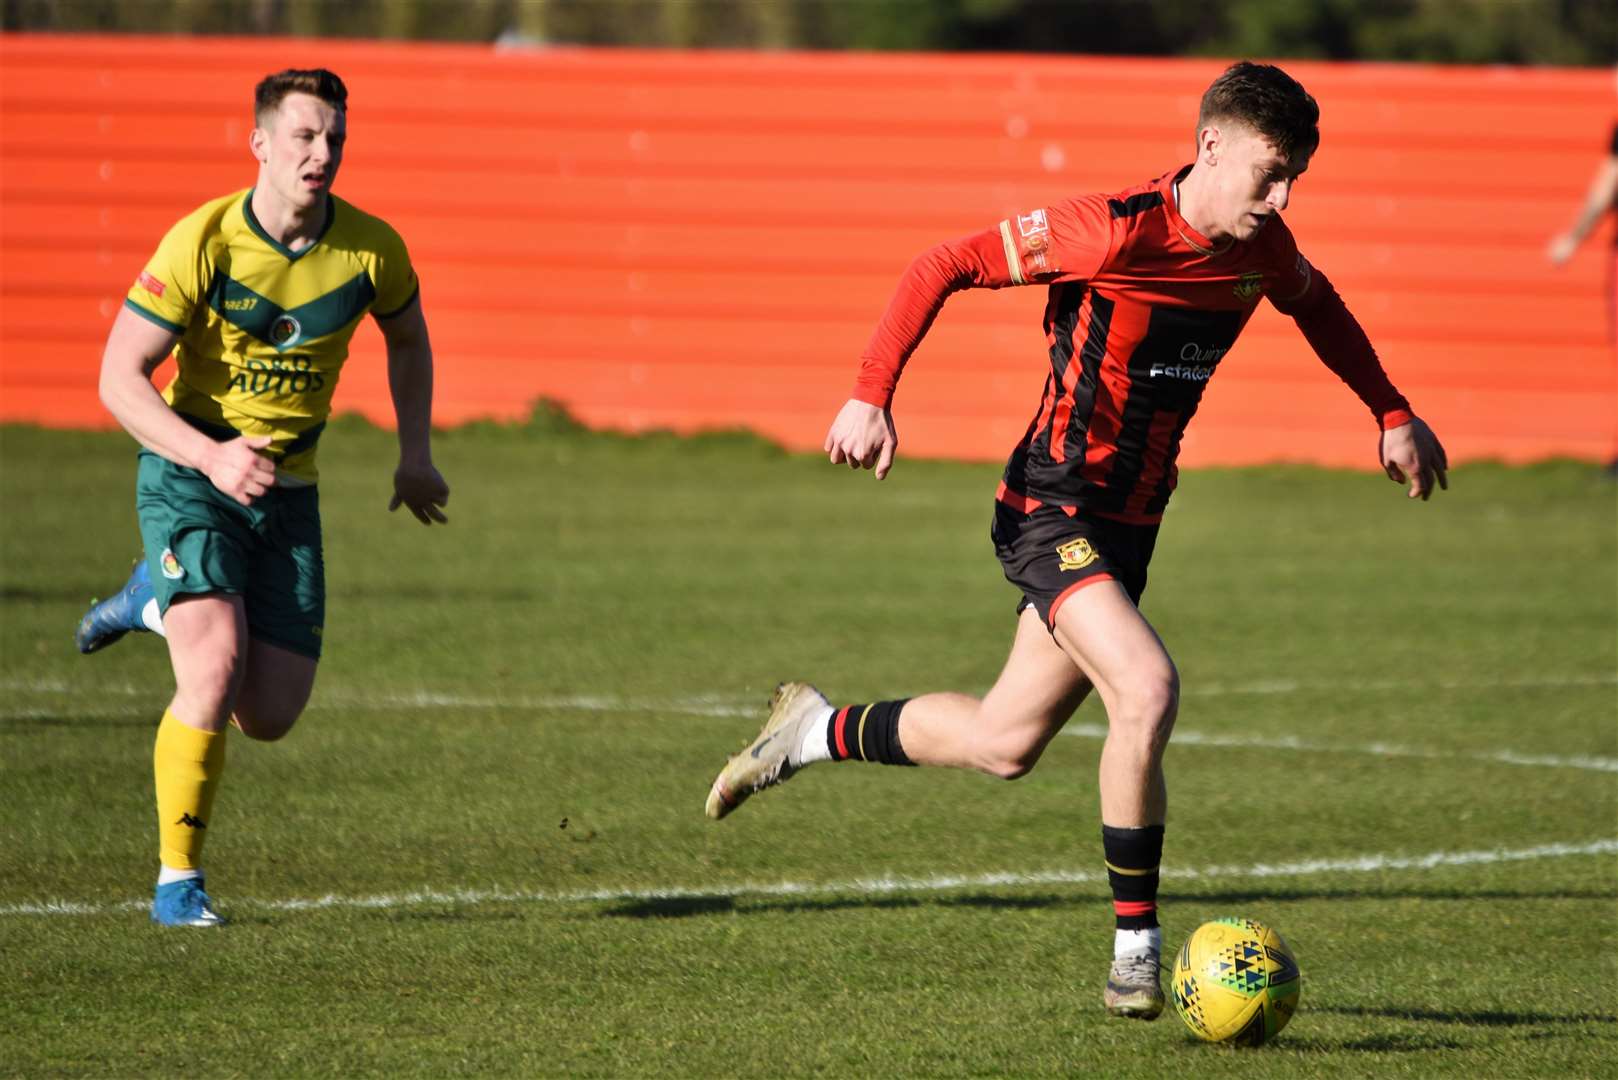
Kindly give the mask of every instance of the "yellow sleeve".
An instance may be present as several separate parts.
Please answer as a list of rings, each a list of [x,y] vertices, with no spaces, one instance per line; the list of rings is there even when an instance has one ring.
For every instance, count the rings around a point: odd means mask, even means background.
[[[125,306],[152,322],[177,334],[185,333],[198,306],[206,301],[204,295],[208,283],[210,260],[205,241],[205,213],[199,212],[187,217],[171,228],[126,295]]]
[[[383,239],[378,246],[375,280],[376,296],[372,309],[373,315],[378,318],[386,318],[400,313],[416,301],[419,291],[419,282],[402,237],[390,227],[385,226]]]

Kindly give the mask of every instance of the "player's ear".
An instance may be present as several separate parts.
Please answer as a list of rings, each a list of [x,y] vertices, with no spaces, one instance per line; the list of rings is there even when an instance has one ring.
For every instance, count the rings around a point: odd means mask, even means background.
[[[1218,126],[1211,124],[1200,128],[1198,136],[1198,159],[1209,165],[1217,164],[1218,157],[1223,145],[1223,135]]]
[[[261,164],[267,163],[269,134],[264,128],[255,126],[249,134],[249,147],[253,155]]]

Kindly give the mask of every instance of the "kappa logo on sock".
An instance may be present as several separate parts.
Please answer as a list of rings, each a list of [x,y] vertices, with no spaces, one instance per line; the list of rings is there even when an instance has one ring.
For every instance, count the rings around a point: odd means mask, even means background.
[[[206,825],[204,821],[186,812],[182,816],[175,824],[191,827],[195,829],[205,829]]]
[[[172,580],[178,580],[184,577],[185,570],[170,548],[165,548],[160,558],[161,570],[165,578]]]

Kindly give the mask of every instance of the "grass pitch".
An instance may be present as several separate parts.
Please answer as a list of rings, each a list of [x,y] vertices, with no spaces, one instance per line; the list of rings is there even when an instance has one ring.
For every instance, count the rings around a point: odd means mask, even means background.
[[[265,746],[235,735],[207,853],[211,892],[234,924],[222,932],[157,930],[144,914],[155,866],[149,750],[171,683],[162,643],[141,635],[88,659],[73,652],[70,631],[88,599],[116,588],[135,550],[132,444],[124,436],[0,428],[0,1075],[1182,1076],[1602,1076],[1618,1061],[1618,555],[1615,486],[1589,466],[1465,467],[1430,505],[1410,504],[1382,477],[1294,467],[1189,473],[1166,520],[1144,606],[1181,666],[1185,700],[1168,760],[1171,800],[1162,901],[1170,945],[1208,917],[1241,913],[1281,929],[1305,972],[1299,1015],[1272,1046],[1240,1052],[1199,1044],[1172,1014],[1150,1025],[1108,1019],[1098,1003],[1112,936],[1094,788],[1103,712],[1088,702],[1026,780],[843,764],[813,769],[715,825],[700,810],[712,774],[755,731],[775,680],[808,677],[841,702],[990,685],[1010,643],[1015,594],[1001,579],[987,535],[996,468],[903,460],[884,484],[740,437],[624,439],[580,433],[554,421],[441,433],[436,455],[454,490],[447,529],[386,515],[393,437],[350,420],[330,429],[321,449],[329,582],[328,651],[310,710],[287,741]]]

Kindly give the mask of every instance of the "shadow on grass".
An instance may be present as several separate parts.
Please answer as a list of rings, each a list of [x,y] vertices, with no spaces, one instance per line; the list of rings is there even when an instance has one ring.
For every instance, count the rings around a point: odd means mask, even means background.
[[[720,914],[764,914],[832,912],[842,910],[912,909],[924,906],[947,908],[977,908],[1002,911],[1064,909],[1088,909],[1109,899],[1106,894],[1097,892],[1009,896],[980,893],[949,895],[826,896],[820,897],[714,894],[705,896],[645,899],[615,904],[599,912],[599,916],[617,918],[676,918]],[[1412,899],[1468,901],[1487,900],[1521,901],[1604,900],[1618,899],[1618,889],[1512,890],[1388,890],[1333,890],[1247,891],[1162,897],[1168,903],[1241,905],[1323,900],[1334,901]]]
[[[913,909],[936,901],[902,897],[889,897],[812,900],[791,899],[783,900],[767,898],[755,904],[756,897],[714,896],[640,900],[614,906],[597,914],[604,917],[621,918],[674,918],[715,914],[740,914],[824,912],[842,909],[882,910],[887,909]]]
[[[612,907],[599,914],[607,917],[622,918],[674,918],[733,913],[737,911],[735,898],[727,896],[702,896],[637,901]]]
[[[1618,900],[1618,888],[1562,889],[1412,889],[1333,889],[1229,890],[1217,892],[1177,894],[1164,892],[1160,897],[1163,901],[1184,904],[1231,904],[1236,905],[1323,900],[1351,900],[1418,899],[1464,901],[1483,900]]]
[[[1338,1054],[1350,1052],[1389,1054],[1400,1053],[1428,1053],[1438,1050],[1454,1050],[1462,1048],[1464,1044],[1454,1039],[1440,1038],[1427,1034],[1389,1033],[1354,1039],[1334,1040],[1306,1037],[1298,1038],[1284,1032],[1277,1040],[1278,1048],[1305,1054]]]
[[[1554,1014],[1541,1012],[1488,1010],[1482,1011],[1459,1011],[1388,1007],[1344,1006],[1310,1006],[1310,1012],[1356,1017],[1369,1017],[1481,1027],[1527,1027],[1555,1025],[1601,1023],[1618,1024],[1618,1015],[1595,1013]]]
[[[1302,1014],[1323,1014],[1373,1020],[1393,1020],[1435,1025],[1423,1030],[1379,1031],[1345,1039],[1324,1038],[1290,1029],[1274,1043],[1275,1052],[1290,1052],[1304,1055],[1354,1053],[1397,1054],[1460,1049],[1468,1044],[1440,1031],[1437,1025],[1476,1028],[1517,1028],[1528,1029],[1618,1022],[1618,1016],[1596,1013],[1555,1014],[1542,1012],[1490,1010],[1480,1011],[1444,1010],[1390,1007],[1303,1005]],[[1576,1036],[1576,1032],[1528,1031],[1515,1032],[1516,1039],[1539,1039]],[[1240,1053],[1251,1052],[1237,1048],[1219,1048]]]

